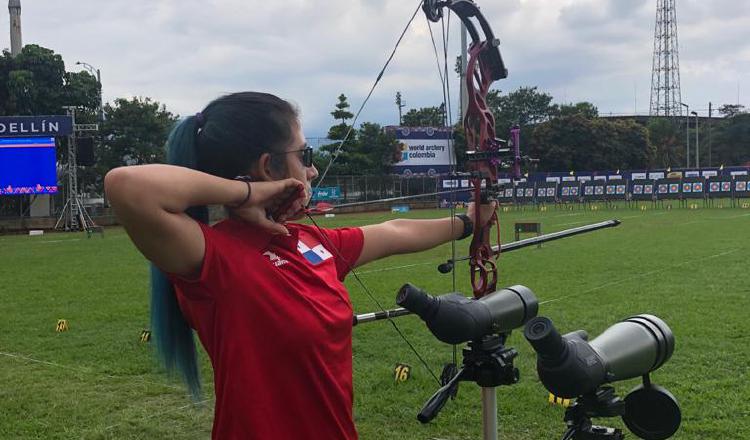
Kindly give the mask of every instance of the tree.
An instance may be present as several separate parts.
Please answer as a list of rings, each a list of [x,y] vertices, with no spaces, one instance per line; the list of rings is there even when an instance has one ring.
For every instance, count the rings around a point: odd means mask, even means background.
[[[551,95],[538,91],[536,87],[522,87],[503,96],[499,90],[491,90],[487,96],[487,104],[495,118],[495,126],[498,137],[503,138],[516,123],[523,129],[528,126],[549,120],[555,114],[555,106],[551,105],[553,99]]]
[[[380,125],[373,123],[363,123],[359,129],[358,138],[358,151],[363,154],[368,158],[368,167],[362,171],[363,173],[386,174],[390,174],[395,160],[399,145],[394,135],[387,133]]]
[[[444,127],[445,125],[446,117],[445,104],[441,104],[440,106],[434,107],[425,107],[418,109],[411,109],[403,116],[402,125],[412,127]]]
[[[729,165],[743,165],[750,162],[750,113],[738,113],[733,116],[722,121],[716,129],[713,144],[713,162]]]
[[[653,161],[655,150],[649,139],[647,129],[633,121],[610,121],[602,119],[589,119],[580,114],[564,117],[558,117],[537,125],[527,139],[529,155],[540,159],[539,169],[543,171],[629,169],[648,168]]]
[[[667,118],[651,118],[647,125],[650,140],[655,149],[654,165],[663,168],[675,166],[684,163],[684,146],[682,132],[676,119]]]
[[[148,98],[135,97],[130,99],[119,98],[112,104],[107,103],[104,108],[108,116],[101,128],[103,143],[100,153],[100,165],[104,174],[109,169],[123,165],[134,165],[163,162],[165,158],[165,152],[164,147],[169,131],[178,119],[161,104]]]
[[[94,77],[84,72],[66,72],[62,57],[50,49],[31,44],[24,47],[18,56],[13,57],[5,50],[0,58],[0,114],[9,115],[54,115],[65,114],[64,106],[78,106],[76,117],[78,123],[90,123],[95,122],[100,93],[100,86]]]
[[[598,118],[598,108],[593,104],[589,102],[579,102],[575,104],[566,104],[554,105],[552,111],[556,117],[565,117],[575,115],[580,115],[588,119]]]
[[[347,97],[342,93],[338,98],[338,103],[335,105],[336,109],[330,113],[336,119],[341,119],[341,125],[346,125],[346,120],[353,118],[353,114],[347,110],[350,106],[347,100]]]
[[[725,104],[718,108],[718,112],[726,118],[730,118],[739,114],[745,113],[743,105],[737,104]]]

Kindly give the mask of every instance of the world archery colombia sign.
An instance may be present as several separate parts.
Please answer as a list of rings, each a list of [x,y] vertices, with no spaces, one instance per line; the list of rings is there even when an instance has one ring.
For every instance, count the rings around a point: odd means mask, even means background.
[[[452,132],[451,128],[433,127],[412,127],[390,126],[385,129],[395,137],[399,145],[399,161],[393,165],[396,173],[407,175],[416,174],[426,174],[430,175],[450,171],[451,164],[455,164],[454,154],[452,142]]]
[[[66,136],[72,134],[73,128],[73,121],[71,116],[12,116],[10,117],[0,117],[0,137],[4,137],[55,136]]]

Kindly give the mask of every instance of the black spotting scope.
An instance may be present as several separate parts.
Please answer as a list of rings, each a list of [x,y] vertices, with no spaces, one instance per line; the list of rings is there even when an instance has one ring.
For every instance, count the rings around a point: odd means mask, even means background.
[[[610,327],[589,343],[586,331],[578,330],[561,336],[547,317],[537,317],[527,323],[523,334],[538,354],[537,369],[541,383],[554,395],[566,398],[576,398],[575,402],[566,412],[565,418],[568,428],[565,438],[578,439],[624,439],[621,430],[592,426],[589,418],[620,416],[628,428],[638,437],[648,440],[663,440],[672,436],[679,428],[681,421],[681,412],[676,399],[667,389],[651,383],[649,373],[659,368],[670,359],[674,351],[675,339],[671,330],[664,321],[653,315],[643,314],[628,318]],[[601,385],[642,376],[643,383],[630,392],[623,400],[615,396],[612,387]]]
[[[537,368],[540,380],[551,393],[560,397],[573,398],[593,391],[602,384],[642,376],[657,369],[670,358],[674,350],[675,339],[671,330],[664,321],[653,315],[642,314],[628,318],[610,327],[589,343],[587,333],[581,330],[561,336],[549,319],[545,317],[538,317],[528,322],[523,333],[538,355]]]
[[[418,315],[426,324],[435,337],[445,343],[456,344],[479,339],[486,335],[497,333],[505,333],[521,326],[538,314],[538,302],[532,291],[527,287],[518,285],[498,290],[478,299],[468,298],[458,293],[451,293],[435,297],[408,283],[399,290],[396,300],[397,304]]]

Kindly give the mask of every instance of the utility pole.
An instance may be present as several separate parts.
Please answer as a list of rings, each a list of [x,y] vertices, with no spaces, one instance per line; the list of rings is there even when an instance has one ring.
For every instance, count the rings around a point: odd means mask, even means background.
[[[711,141],[711,125],[713,125],[713,121],[711,121],[711,104],[709,101],[708,106],[708,164],[709,168],[711,166],[713,162],[711,162],[711,152],[712,148]]]
[[[399,118],[399,126],[402,125],[402,108],[406,106],[405,105],[402,101],[401,95],[400,91],[396,91],[396,100],[395,102],[398,108]]]
[[[690,140],[689,133],[689,118],[690,114],[689,109],[689,105],[688,105],[684,103],[680,102],[680,105],[685,107],[686,109],[686,164],[686,168],[689,168],[690,164],[689,159],[690,150],[689,145]]]
[[[696,168],[700,169],[700,161],[699,138],[699,117],[697,112],[692,112],[695,116],[695,145],[696,143],[695,152],[696,150],[695,157],[695,162]]]

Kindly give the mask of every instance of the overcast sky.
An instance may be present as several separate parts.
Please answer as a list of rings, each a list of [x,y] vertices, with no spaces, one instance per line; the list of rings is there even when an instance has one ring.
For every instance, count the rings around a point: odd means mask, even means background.
[[[334,122],[330,114],[338,95],[344,92],[355,112],[364,98],[417,4],[415,0],[56,0],[21,0],[23,44],[35,43],[61,54],[68,70],[76,70],[75,61],[85,61],[101,69],[105,102],[118,97],[148,96],[166,105],[170,111],[183,115],[195,113],[216,96],[234,91],[249,90],[268,91],[293,101],[301,108],[307,137],[323,136]],[[536,86],[554,96],[556,102],[592,101],[602,113],[648,113],[656,0],[479,0],[479,5],[502,43],[501,49],[510,75],[493,86],[507,92],[522,86]],[[705,114],[709,104],[748,103],[750,62],[750,0],[677,0],[682,100]],[[391,125],[399,122],[394,93],[400,90],[407,109],[441,104],[441,88],[427,22],[420,11],[359,120]],[[458,53],[458,20],[451,20],[450,59]],[[451,74],[453,101],[457,101],[457,79]],[[0,47],[9,47],[9,32],[3,31]],[[440,38],[440,28],[433,26],[436,40]]]

